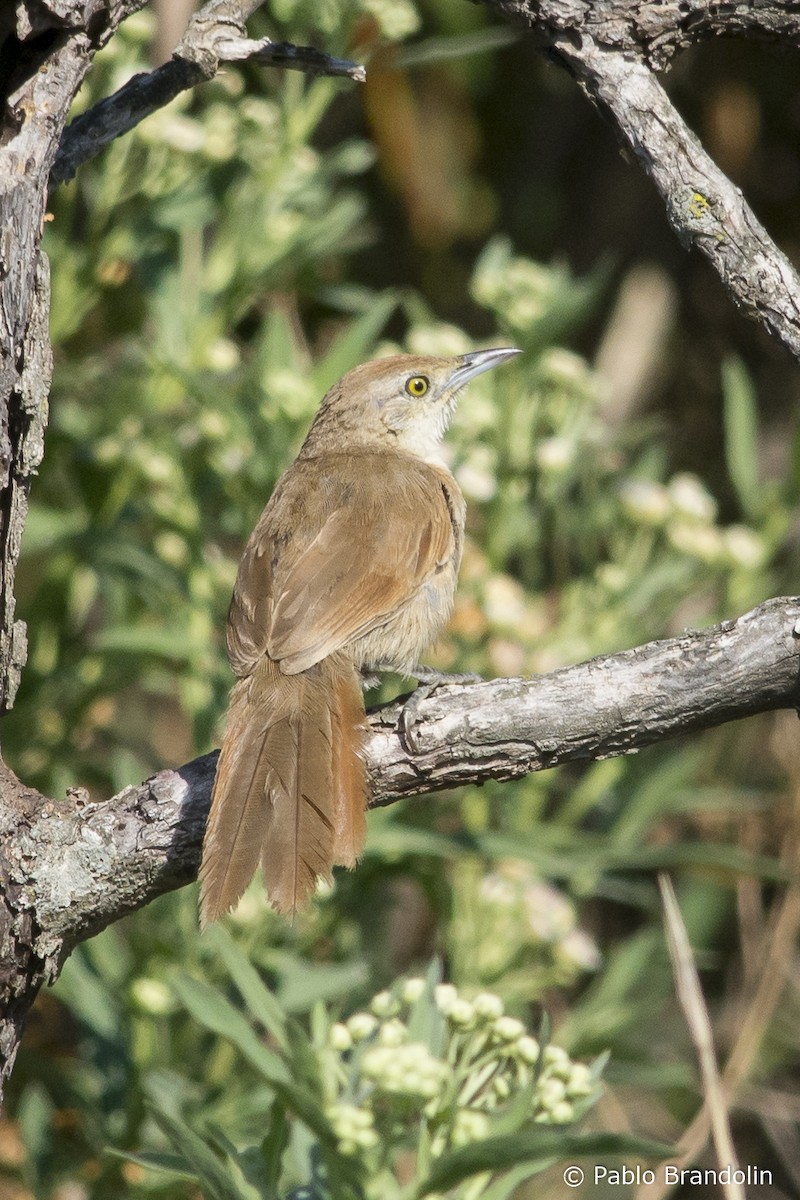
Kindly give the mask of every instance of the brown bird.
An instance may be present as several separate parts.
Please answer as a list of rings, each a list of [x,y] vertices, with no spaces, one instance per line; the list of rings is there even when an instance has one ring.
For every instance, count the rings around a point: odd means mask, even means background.
[[[216,775],[201,865],[201,925],[214,920],[236,905],[260,862],[268,898],[278,912],[293,912],[306,902],[319,878],[330,879],[333,864],[354,866],[364,844],[367,791],[364,762],[365,714],[359,672],[390,670],[413,676],[420,655],[438,633],[450,614],[462,550],[465,503],[456,481],[436,453],[461,388],[471,379],[519,352],[501,347],[450,358],[398,355],[354,368],[325,395],[296,461],[280,479],[250,538],[239,567],[227,625],[228,656],[237,680],[232,690],[227,726]]]

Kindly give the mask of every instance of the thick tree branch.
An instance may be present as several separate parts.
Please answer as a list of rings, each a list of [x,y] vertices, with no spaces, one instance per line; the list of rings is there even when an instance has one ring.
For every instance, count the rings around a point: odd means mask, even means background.
[[[4,64],[0,87],[0,714],[12,706],[25,656],[25,627],[15,614],[14,581],[31,477],[41,458],[50,372],[47,326],[49,310],[48,274],[38,250],[44,218],[47,181],[69,107],[96,50],[106,42],[123,18],[143,5],[144,0],[85,0],[81,4],[60,0],[22,0],[13,11],[0,14],[0,59]]]
[[[737,620],[568,668],[543,677],[441,687],[418,701],[400,701],[371,713],[367,755],[375,806],[461,784],[510,779],[572,761],[589,761],[632,752],[673,736],[710,728],[751,714],[800,705],[800,597],[770,600]],[[175,770],[166,770],[104,802],[92,802],[78,789],[58,803],[25,789],[8,773],[0,795],[0,891],[13,918],[0,949],[0,961],[7,963],[13,1000],[0,1027],[0,1050],[13,1048],[23,1014],[41,983],[53,979],[71,948],[111,922],[195,878],[216,760],[214,752]]]
[[[143,4],[144,0],[21,0],[0,13],[0,158],[0,713],[12,706],[26,654],[26,629],[15,613],[14,583],[30,483],[42,456],[51,368],[49,338],[49,271],[39,247],[44,218],[47,181],[69,107],[96,50],[110,38],[121,20]],[[24,1017],[41,983],[52,974],[52,955],[60,951],[61,941],[37,924],[35,903],[10,871],[6,853],[22,831],[41,819],[43,798],[23,788],[0,764],[0,1087],[12,1067]]]
[[[634,153],[663,196],[671,224],[686,245],[695,245],[710,260],[736,304],[760,322],[800,360],[800,278],[786,256],[778,249],[734,185],[714,163],[678,113],[648,65],[663,66],[677,49],[699,39],[725,32],[786,39],[800,45],[800,14],[797,3],[765,3],[757,5],[702,4],[693,0],[684,3],[609,0],[484,0],[488,5],[525,24],[545,47],[565,65]]]
[[[71,179],[81,164],[98,153],[112,141],[128,132],[148,116],[174,99],[178,94],[212,78],[223,64],[249,62],[264,66],[284,67],[309,73],[342,76],[358,81],[366,79],[364,68],[348,60],[334,58],[312,48],[246,38],[245,22],[264,0],[211,0],[192,19],[171,60],[151,72],[137,74],[120,89],[77,118],[65,131],[51,175],[52,185]]]
[[[632,52],[656,70],[666,67],[676,52],[704,40],[722,35],[738,35],[800,47],[800,10],[796,0],[761,0],[757,3],[710,2],[706,0],[483,0],[514,19],[552,35],[572,36],[585,31],[599,44],[625,52]]]

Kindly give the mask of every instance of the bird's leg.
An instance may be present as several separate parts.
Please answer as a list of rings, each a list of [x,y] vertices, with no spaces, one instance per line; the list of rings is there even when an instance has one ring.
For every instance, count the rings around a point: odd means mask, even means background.
[[[480,675],[473,673],[451,673],[421,664],[416,664],[411,667],[400,667],[385,661],[370,664],[368,676],[362,673],[362,678],[375,679],[374,673],[394,673],[406,678],[410,678],[432,690],[437,687],[449,684],[475,684],[483,681]]]
[[[394,663],[384,660],[370,663],[359,670],[362,689],[366,691],[378,686],[381,674],[391,673],[416,680],[419,685],[404,703],[400,721],[404,743],[409,751],[416,754],[419,749],[413,733],[413,725],[420,704],[432,694],[438,687],[450,684],[462,685],[479,683],[483,681],[480,675],[473,673],[449,673],[421,664],[400,667]]]
[[[409,751],[415,754],[420,751],[414,732],[414,724],[420,704],[431,695],[438,687],[450,684],[474,684],[482,682],[482,677],[474,673],[449,673],[433,668],[418,664],[411,668],[404,668],[400,673],[406,677],[416,679],[419,685],[404,703],[401,715],[400,722],[404,743]]]

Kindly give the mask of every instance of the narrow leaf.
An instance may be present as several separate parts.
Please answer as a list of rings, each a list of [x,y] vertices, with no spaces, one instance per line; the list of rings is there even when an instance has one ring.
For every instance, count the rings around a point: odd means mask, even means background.
[[[664,1159],[674,1155],[674,1148],[649,1140],[610,1134],[578,1134],[567,1131],[542,1129],[523,1134],[486,1139],[452,1152],[439,1159],[426,1179],[419,1185],[416,1195],[419,1199],[433,1192],[443,1192],[470,1177],[484,1171],[497,1172],[514,1168],[524,1163],[537,1163],[546,1160],[569,1160],[586,1157],[596,1158],[610,1156]]]
[[[250,1013],[272,1036],[284,1051],[288,1045],[286,1034],[286,1016],[276,998],[265,984],[257,971],[222,925],[216,925],[207,931],[206,937],[211,945],[220,955],[235,985],[241,994]]]
[[[739,358],[732,356],[725,359],[722,366],[724,407],[725,453],[729,476],[735,488],[744,514],[748,517],[754,517],[761,508],[760,484],[758,466],[758,412],[756,395],[750,376]]]

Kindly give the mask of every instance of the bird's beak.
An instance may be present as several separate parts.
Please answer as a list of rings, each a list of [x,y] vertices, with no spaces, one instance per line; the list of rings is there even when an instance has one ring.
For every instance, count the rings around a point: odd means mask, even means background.
[[[503,348],[486,349],[468,353],[461,356],[463,365],[457,368],[450,377],[448,384],[448,390],[456,391],[478,375],[504,362],[520,353],[520,349],[503,347]]]

